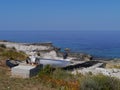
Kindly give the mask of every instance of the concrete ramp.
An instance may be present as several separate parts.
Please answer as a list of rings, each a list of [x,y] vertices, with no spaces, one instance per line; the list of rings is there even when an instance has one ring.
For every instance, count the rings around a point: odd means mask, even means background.
[[[13,67],[11,70],[12,77],[18,77],[25,78],[29,78],[33,76],[37,75],[38,71],[39,73],[40,67],[40,66],[35,67],[37,66],[27,65],[18,65],[20,66]]]

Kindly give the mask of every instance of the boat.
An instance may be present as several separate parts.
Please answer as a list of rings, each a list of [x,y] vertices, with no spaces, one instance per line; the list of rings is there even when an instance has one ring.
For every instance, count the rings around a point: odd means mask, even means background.
[[[50,59],[38,58],[34,56],[32,56],[28,59],[30,59],[30,63],[35,63],[39,65],[40,64],[44,66],[49,65],[52,67],[65,67],[69,65],[70,65],[71,62],[70,61],[62,60],[56,59],[58,60],[54,59]]]
[[[60,68],[65,67],[71,64],[71,62],[70,61],[60,60],[48,59],[39,59],[39,64],[42,64],[44,66],[49,65],[53,67],[59,67]]]

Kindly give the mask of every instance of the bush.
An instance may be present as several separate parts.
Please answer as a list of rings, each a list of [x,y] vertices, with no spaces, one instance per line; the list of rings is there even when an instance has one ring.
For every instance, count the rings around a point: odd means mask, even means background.
[[[0,53],[4,51],[4,49],[0,47]]]
[[[49,76],[55,79],[59,79],[68,81],[73,80],[74,77],[75,76],[66,71],[62,70],[58,68],[57,69],[53,68],[49,65],[47,65],[42,69],[40,70],[39,75],[44,75]]]
[[[50,65],[46,65],[45,67],[40,70],[39,75],[39,76],[44,75],[48,75],[49,76],[53,73],[53,69]]]
[[[61,79],[67,81],[74,80],[74,75],[73,75],[70,73],[66,71],[59,69],[57,69],[53,72],[52,77],[56,79]]]
[[[108,64],[107,63],[106,68],[113,68],[120,69],[120,64],[118,63],[114,64]]]
[[[2,44],[0,44],[0,47],[5,48],[6,48],[6,45]]]
[[[49,66],[51,65],[47,65],[39,72],[38,79],[42,80],[45,84],[46,84],[57,89],[57,88],[61,90],[78,90],[79,86],[79,82],[78,81],[74,79],[74,75],[71,74],[65,71],[60,69],[56,69],[56,70],[51,67]]]
[[[14,50],[16,50],[16,48],[14,47],[11,48]]]
[[[74,75],[71,74],[67,71],[66,71],[59,69],[53,70],[48,64],[44,69],[43,68],[41,72],[40,70],[39,76],[40,75],[44,76],[40,79],[42,80],[46,80],[44,81],[48,83],[47,84],[53,83],[51,85],[55,86],[56,88],[58,85],[61,90],[61,87],[67,88],[65,87],[69,88],[73,87],[74,88],[78,88],[73,90],[80,90],[78,89],[83,90],[120,90],[120,79],[115,78],[107,76],[101,75],[103,74],[96,75],[88,74],[84,76],[80,74]]]
[[[84,77],[82,81],[79,83],[81,83],[80,86],[81,89],[79,90],[120,90],[120,80],[115,78],[102,75],[97,75],[95,76],[88,76]]]
[[[3,52],[2,52],[1,56],[7,59],[10,58],[12,58],[14,60],[25,60],[26,59],[26,55],[22,53],[14,51],[15,50],[7,50]]]

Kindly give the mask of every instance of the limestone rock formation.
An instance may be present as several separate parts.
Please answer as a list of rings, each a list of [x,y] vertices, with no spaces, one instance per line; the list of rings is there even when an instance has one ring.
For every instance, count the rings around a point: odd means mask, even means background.
[[[6,46],[7,47],[13,48],[19,51],[25,52],[27,55],[35,55],[39,53],[40,57],[42,58],[57,59],[63,59],[63,52],[59,51],[62,49],[54,46],[53,45],[51,42],[43,43],[22,43],[10,42],[5,40],[1,40],[3,41],[0,41],[0,44],[2,44]],[[69,51],[68,54],[68,59],[77,60],[77,61],[84,60],[88,61],[92,59],[92,56],[88,54],[80,53],[73,53]]]
[[[38,53],[39,52],[41,57],[46,58],[52,58],[57,57],[57,54],[55,50],[54,49],[55,47],[51,44],[53,43],[30,43],[32,44],[28,43],[19,43],[4,41],[0,41],[1,46],[2,45],[6,45],[5,46],[10,48],[14,48],[19,51],[22,51],[29,55],[34,55]]]

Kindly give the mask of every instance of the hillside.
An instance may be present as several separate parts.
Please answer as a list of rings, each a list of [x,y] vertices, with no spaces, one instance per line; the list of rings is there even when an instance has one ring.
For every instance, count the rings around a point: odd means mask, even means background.
[[[27,55],[25,52],[18,50],[14,47],[8,47],[4,44],[0,44],[0,84],[1,90],[22,90],[20,89],[27,90],[80,90],[78,89],[83,90],[120,90],[120,79],[109,76],[105,76],[101,74],[94,75],[92,72],[89,72],[84,75],[78,71],[76,71],[76,74],[71,74],[70,71],[66,71],[58,69],[54,70],[53,70],[49,67],[45,67],[44,69],[40,71],[38,75],[28,79],[16,78],[15,76],[14,78],[12,77],[11,76],[10,68],[6,67],[5,64],[5,60],[9,58],[16,60],[25,60],[27,56]],[[95,68],[94,70],[91,71],[95,71]],[[44,53],[46,53],[45,50]],[[85,68],[88,69],[90,68]],[[114,84],[115,83],[117,84]]]
[[[0,44],[0,64],[1,66],[5,65],[5,60],[9,59],[18,60],[25,60],[27,56],[27,54],[25,54],[25,53],[21,51],[18,51],[14,48],[16,47],[9,48],[4,45],[5,44]]]

